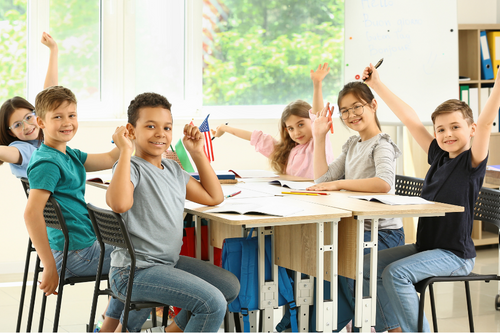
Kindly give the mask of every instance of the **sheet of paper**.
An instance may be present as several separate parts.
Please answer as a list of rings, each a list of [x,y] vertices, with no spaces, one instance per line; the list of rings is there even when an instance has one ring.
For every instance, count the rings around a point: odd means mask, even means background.
[[[433,204],[435,203],[424,199],[420,197],[412,196],[385,195],[368,195],[366,196],[350,196],[351,198],[355,198],[370,201],[377,201],[385,204],[392,205],[414,205],[429,204]]]

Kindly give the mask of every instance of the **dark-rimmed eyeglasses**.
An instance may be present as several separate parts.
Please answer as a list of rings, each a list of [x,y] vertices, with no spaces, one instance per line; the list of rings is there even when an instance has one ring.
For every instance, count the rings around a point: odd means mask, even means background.
[[[349,115],[352,109],[352,114],[355,116],[359,116],[363,114],[364,112],[364,106],[366,106],[368,103],[364,105],[357,105],[356,105],[350,108],[340,110],[341,118],[345,120],[349,118]]]

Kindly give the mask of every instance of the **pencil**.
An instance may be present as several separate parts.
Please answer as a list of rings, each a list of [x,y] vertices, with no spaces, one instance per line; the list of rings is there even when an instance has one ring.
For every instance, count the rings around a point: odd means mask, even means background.
[[[318,196],[322,194],[316,193],[312,193],[314,192],[309,193],[305,192],[281,192],[281,194],[285,194],[298,195],[309,195]]]
[[[300,191],[291,191],[289,192],[298,193],[308,193],[308,194],[312,193],[320,195],[329,195],[329,193],[319,192],[312,192],[306,191],[308,192]]]

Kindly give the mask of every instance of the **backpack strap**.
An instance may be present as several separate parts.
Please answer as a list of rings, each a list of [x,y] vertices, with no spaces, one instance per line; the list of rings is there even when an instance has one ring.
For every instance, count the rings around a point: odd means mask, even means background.
[[[278,288],[279,292],[288,303],[289,305],[290,317],[290,321],[292,329],[292,332],[298,332],[297,315],[296,304],[294,300],[292,281],[290,277],[289,277],[285,268],[278,266]],[[271,241],[270,237],[266,236],[266,260],[269,264],[270,269],[272,269],[271,265],[272,261]]]
[[[241,270],[240,287],[240,292],[239,296],[241,307],[241,313],[243,316],[244,328],[244,332],[250,332],[249,308],[248,308],[252,297],[255,293],[255,289],[254,291],[253,288],[255,282],[254,275],[254,268],[251,262],[254,262],[255,258],[256,249],[253,243],[247,241],[252,238],[254,227],[250,231],[246,241],[242,242],[242,260],[241,262],[242,266]]]

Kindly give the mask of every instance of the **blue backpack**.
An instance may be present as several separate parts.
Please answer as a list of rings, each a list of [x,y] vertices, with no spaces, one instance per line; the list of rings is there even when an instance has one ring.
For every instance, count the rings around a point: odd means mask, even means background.
[[[240,280],[240,289],[239,296],[232,302],[228,306],[229,311],[243,314],[244,332],[250,332],[250,324],[248,315],[248,311],[258,310],[259,287],[258,284],[258,237],[252,237],[253,227],[247,237],[225,239],[222,252],[222,267],[231,272]],[[288,303],[290,307],[290,319],[293,332],[298,332],[296,308],[293,292],[292,280],[288,275],[285,268],[278,266],[278,283],[279,297],[278,304],[281,306]],[[269,235],[265,237],[265,280],[271,279],[271,239]]]

